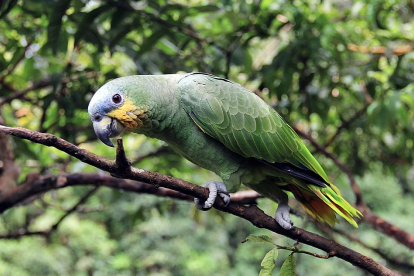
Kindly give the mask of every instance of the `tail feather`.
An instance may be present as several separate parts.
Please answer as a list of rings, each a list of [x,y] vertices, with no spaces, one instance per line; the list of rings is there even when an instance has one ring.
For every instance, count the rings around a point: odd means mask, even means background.
[[[343,199],[338,190],[334,185],[330,184],[332,188],[328,187],[324,188],[312,185],[307,185],[305,189],[300,186],[293,184],[288,185],[290,191],[294,194],[295,198],[299,201],[306,211],[320,221],[325,222],[332,226],[337,222],[339,222],[336,217],[335,212],[337,213],[355,227],[359,227],[353,218],[354,217],[358,218],[363,215],[354,208],[344,199]]]
[[[332,228],[336,222],[339,222],[336,217],[334,210],[330,208],[326,208],[326,203],[320,198],[300,189],[296,186],[290,183],[289,187],[290,191],[294,194],[295,198],[299,201],[304,209],[310,214],[318,220],[323,222],[327,222]]]

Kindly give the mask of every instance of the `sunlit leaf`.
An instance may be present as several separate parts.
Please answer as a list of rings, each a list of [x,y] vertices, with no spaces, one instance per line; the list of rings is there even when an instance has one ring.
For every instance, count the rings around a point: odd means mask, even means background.
[[[259,235],[259,236],[251,234],[246,239],[246,241],[252,241],[260,243],[266,243],[274,245],[274,243],[271,238],[265,235]]]
[[[296,264],[294,254],[290,254],[283,264],[280,270],[280,276],[296,276]]]
[[[140,49],[136,54],[137,57],[143,54],[151,49],[158,41],[160,39],[166,34],[166,29],[162,28],[161,28],[157,30],[156,30],[148,37],[144,39],[144,41],[142,45],[140,45]]]
[[[263,259],[261,263],[262,268],[259,274],[259,276],[270,276],[272,273],[273,269],[275,265],[276,260],[278,256],[278,249],[276,248],[274,248],[268,252]]]

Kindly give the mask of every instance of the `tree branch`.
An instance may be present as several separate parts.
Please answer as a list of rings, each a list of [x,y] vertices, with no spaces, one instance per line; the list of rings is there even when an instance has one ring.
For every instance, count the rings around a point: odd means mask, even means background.
[[[20,138],[25,139],[48,146],[52,146],[73,156],[85,163],[106,171],[117,175],[123,178],[146,182],[156,186],[169,188],[192,196],[204,199],[208,198],[208,190],[204,188],[179,179],[157,173],[131,167],[131,170],[123,171],[117,171],[118,166],[115,161],[110,161],[78,147],[62,139],[50,134],[36,132],[22,128],[15,128],[0,126],[0,131]],[[375,275],[399,275],[378,263],[377,263],[370,258],[337,243],[302,229],[298,228],[288,231],[279,226],[273,218],[267,215],[255,205],[245,206],[234,203],[230,203],[227,208],[221,200],[217,200],[214,205],[216,209],[236,215],[249,221],[254,225],[260,228],[265,228],[276,233],[283,235],[301,243],[307,244],[320,249],[326,252],[331,256],[335,256],[342,259]],[[8,201],[9,207],[12,199],[6,195],[6,199],[4,195],[1,199]],[[64,184],[67,181],[59,181],[55,180],[51,182],[60,182]],[[24,187],[20,189],[31,189],[31,187]],[[48,183],[50,186],[54,183]]]
[[[0,196],[0,214],[33,196],[39,194],[52,190],[73,186],[83,186],[87,185],[102,186],[142,194],[148,194],[188,201],[193,201],[194,197],[168,188],[158,187],[147,183],[125,179],[121,179],[110,176],[106,174],[94,173],[79,173],[67,174],[63,173],[56,175],[48,175],[40,176],[36,174],[31,175],[30,179],[6,194]],[[262,196],[256,192],[251,190],[247,190],[231,194],[231,201],[236,203],[245,204],[256,204],[256,199]]]

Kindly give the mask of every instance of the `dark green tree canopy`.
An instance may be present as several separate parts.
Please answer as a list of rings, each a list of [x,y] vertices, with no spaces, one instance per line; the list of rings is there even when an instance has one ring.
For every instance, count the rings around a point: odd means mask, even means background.
[[[413,213],[414,183],[413,157],[414,135],[414,1],[303,1],[273,1],[267,0],[227,1],[118,1],[54,0],[28,1],[2,0],[0,4],[0,125],[19,127],[54,135],[105,158],[115,159],[115,152],[97,141],[86,110],[93,93],[106,82],[117,77],[138,74],[165,74],[181,72],[206,72],[240,83],[270,103],[298,133],[349,202],[354,203],[365,216],[357,230],[343,223],[331,230],[308,217],[294,219],[295,225],[338,242],[391,268],[407,275],[414,271]],[[267,245],[249,242],[239,245],[249,234],[272,235],[270,231],[256,228],[242,219],[216,211],[201,213],[194,210],[186,195],[146,188],[132,189],[131,182],[115,182],[103,177],[101,171],[57,149],[0,133],[0,275],[161,275],[255,275],[259,273],[261,261],[265,255],[269,264],[275,263],[274,272],[280,270],[285,259],[287,266],[295,261],[282,250],[274,263],[275,252]],[[201,184],[217,177],[181,158],[162,142],[128,134],[123,140],[133,166]],[[296,272],[302,276],[313,270],[322,275],[365,275],[363,271],[342,260],[334,258],[325,261],[296,252]],[[17,199],[24,189],[49,181],[66,188],[55,190],[56,186],[34,192],[30,197]],[[275,203],[260,198],[257,205],[269,215],[275,210]],[[72,177],[91,173],[93,178],[76,178],[79,184],[65,184],[61,175]],[[283,236],[273,234],[274,243],[289,247],[295,242]],[[255,203],[256,196],[241,196],[241,202]],[[313,247],[301,245],[299,249],[324,254]],[[135,194],[130,191],[154,194],[159,196]]]

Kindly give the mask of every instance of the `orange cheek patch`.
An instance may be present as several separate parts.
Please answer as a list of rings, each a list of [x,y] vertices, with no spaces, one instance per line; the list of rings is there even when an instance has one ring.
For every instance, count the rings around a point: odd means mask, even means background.
[[[133,104],[131,100],[127,99],[126,98],[123,104],[123,105],[107,114],[107,116],[117,119],[121,123],[128,128],[134,128],[139,127],[142,125],[142,121],[136,118],[138,114],[142,114],[142,112],[139,112],[138,108]]]

